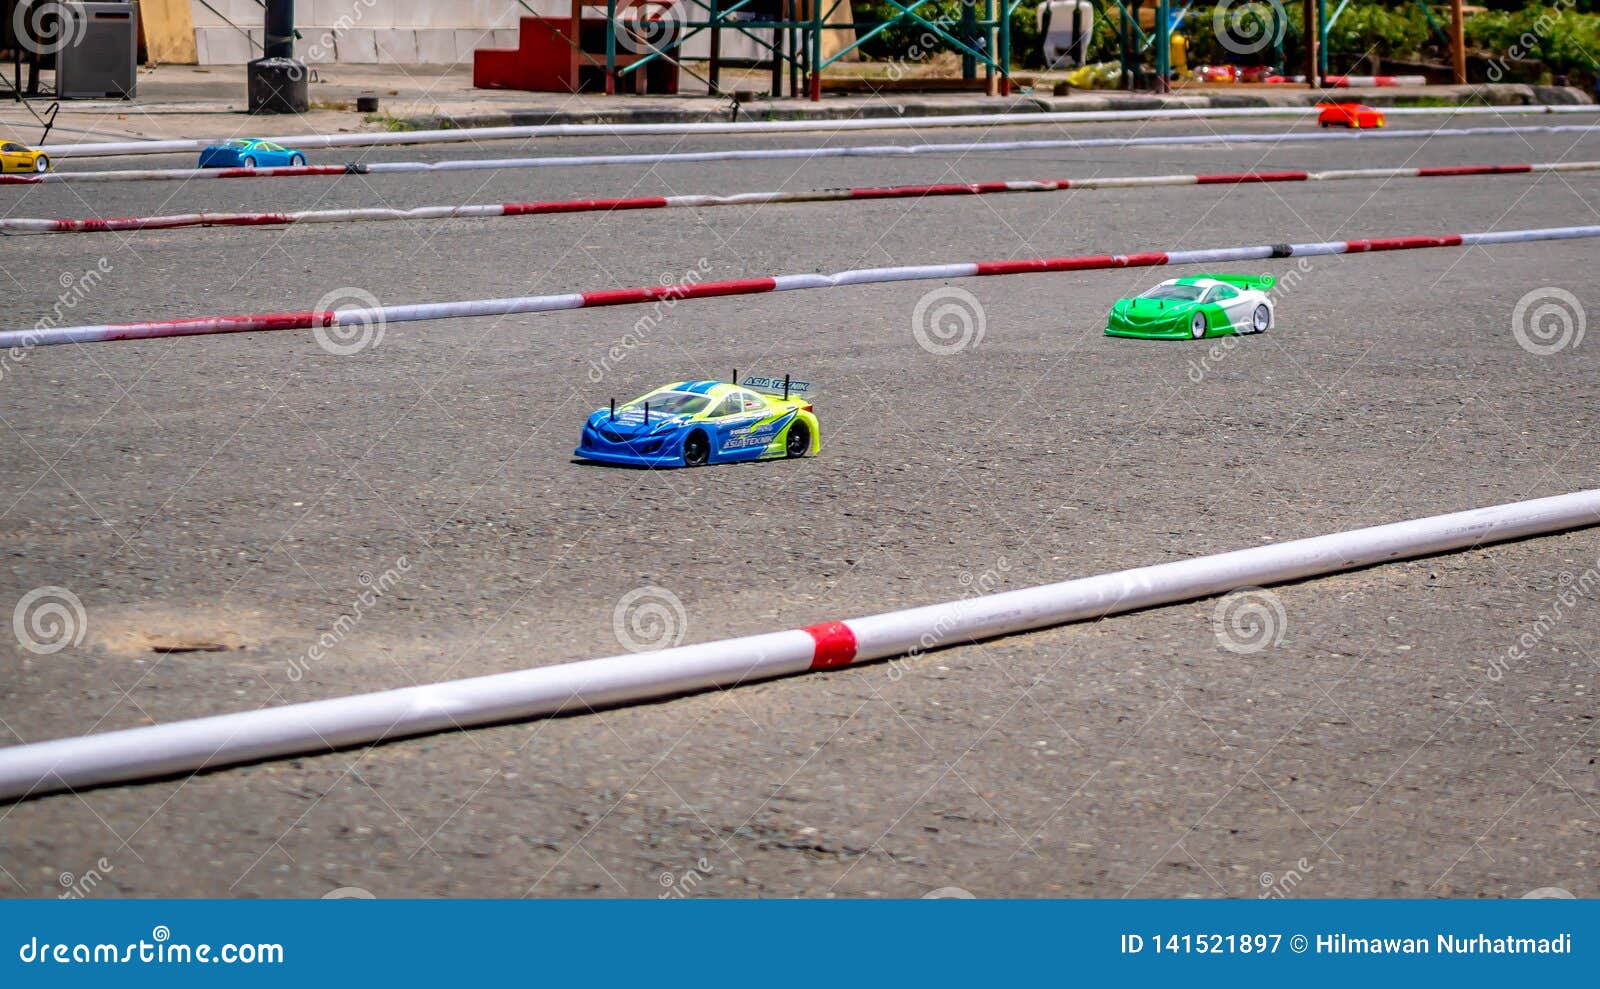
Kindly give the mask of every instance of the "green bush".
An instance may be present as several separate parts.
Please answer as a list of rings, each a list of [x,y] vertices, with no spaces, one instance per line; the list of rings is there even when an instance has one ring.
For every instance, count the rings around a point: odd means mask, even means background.
[[[1013,65],[1042,66],[1042,53],[1041,38],[1037,28],[1037,5],[1024,3],[1010,16],[1010,40]]]
[[[1395,7],[1354,3],[1348,6],[1329,31],[1327,43],[1331,60],[1360,58],[1365,55],[1404,60],[1415,59],[1430,34],[1430,27],[1421,9],[1411,2]]]
[[[957,50],[931,33],[927,27],[883,0],[853,0],[852,9],[856,22],[863,25],[889,22],[890,26],[862,45],[863,54],[874,59],[920,61],[940,52]],[[918,16],[935,24],[941,24],[947,33],[959,37],[961,17],[966,0],[931,0],[915,10]],[[983,13],[982,0],[977,0],[973,10],[980,18]],[[872,28],[860,27],[857,36],[865,36]],[[911,6],[912,0],[903,0],[904,6]]]
[[[1492,11],[1469,18],[1464,26],[1469,49],[1474,48],[1489,56],[1492,66],[1497,60],[1538,59],[1553,73],[1592,78],[1597,68],[1595,60],[1600,54],[1600,14],[1576,12],[1575,8],[1559,6],[1533,7],[1513,12]]]
[[[891,25],[861,46],[863,54],[873,59],[923,61],[931,55],[947,51],[959,53],[959,49],[933,34],[927,27],[882,0],[855,0],[851,7],[857,24],[875,25],[887,22]],[[1038,65],[1041,52],[1034,5],[1023,4],[1011,14],[1010,35],[1013,65]],[[983,0],[931,0],[915,10],[917,15],[944,28],[947,33],[959,37],[964,4],[971,2],[975,16],[981,19],[985,12]],[[858,35],[866,35],[872,27],[858,28]],[[994,0],[994,8],[998,13],[1002,0]],[[907,7],[913,0],[903,0]]]
[[[1347,5],[1328,33],[1328,51],[1330,66],[1336,71],[1365,56],[1407,60],[1416,58],[1431,34],[1423,10],[1407,0],[1389,3],[1353,2]],[[1252,60],[1229,52],[1213,37],[1211,11],[1199,11],[1189,22],[1191,45],[1190,64],[1208,61],[1241,63]],[[1286,0],[1282,5],[1288,24],[1282,35],[1284,62],[1292,68],[1302,62],[1303,17],[1301,3]],[[1274,56],[1270,48],[1252,57],[1259,62],[1270,62]],[[1338,6],[1331,1],[1327,6],[1330,15]]]
[[[1600,0],[1575,0],[1528,7],[1526,0],[1477,0],[1491,10],[1468,18],[1465,25],[1467,45],[1494,58],[1541,60],[1551,72],[1592,80],[1600,50]],[[1410,0],[1357,0],[1348,4],[1328,33],[1329,66],[1336,72],[1350,69],[1357,58],[1376,57],[1406,61],[1421,58],[1426,48],[1439,57],[1443,45],[1421,9]],[[872,59],[920,61],[953,47],[931,35],[927,28],[882,0],[854,0],[853,13],[862,24],[888,22],[892,25],[862,46],[862,53]],[[1188,64],[1270,62],[1275,56],[1270,47],[1254,56],[1240,56],[1225,49],[1214,35],[1212,9],[1196,6],[1181,29],[1189,41]],[[1011,19],[1011,48],[1014,65],[1038,66],[1040,53],[1032,0],[1015,10]],[[921,16],[957,34],[964,3],[973,3],[980,17],[983,11],[983,0],[931,0],[917,10]],[[1301,5],[1297,0],[1279,0],[1288,22],[1282,44],[1285,64],[1299,65],[1302,50]],[[1089,50],[1090,61],[1117,60],[1119,43],[1109,17],[1098,16]],[[1434,20],[1442,26],[1448,23],[1448,5],[1435,3]],[[1153,64],[1154,52],[1146,49],[1141,58]],[[1337,7],[1335,0],[1328,0],[1329,12]],[[993,0],[996,10],[1005,0]]]

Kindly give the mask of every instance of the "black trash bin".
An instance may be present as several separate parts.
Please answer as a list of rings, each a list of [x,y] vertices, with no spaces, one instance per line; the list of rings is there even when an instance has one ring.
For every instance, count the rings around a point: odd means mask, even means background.
[[[254,114],[271,113],[305,113],[309,107],[308,71],[304,63],[291,58],[267,57],[251,61],[247,68],[247,84],[249,112]]]

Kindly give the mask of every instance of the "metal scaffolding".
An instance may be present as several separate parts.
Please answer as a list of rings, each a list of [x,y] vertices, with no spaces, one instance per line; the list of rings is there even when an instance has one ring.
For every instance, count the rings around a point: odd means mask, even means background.
[[[926,31],[932,42],[961,55],[963,79],[975,80],[981,67],[990,92],[1008,96],[1012,89],[1011,17],[1026,3],[1032,8],[1038,0],[963,0],[959,16],[923,13],[932,0],[884,0],[896,17],[886,21],[833,21],[846,0],[606,0],[606,92],[616,92],[616,81],[661,59],[683,70],[683,43],[709,32],[708,88],[720,93],[723,32],[733,31],[753,42],[771,68],[771,96],[784,96],[784,76],[788,76],[789,95],[821,99],[823,72],[897,24],[909,22]],[[1099,18],[1115,13],[1117,52],[1124,88],[1138,88],[1143,81],[1165,92],[1172,74],[1171,33],[1186,19],[1195,0],[1182,0],[1175,13],[1174,0],[1092,0]],[[1305,57],[1304,75],[1314,89],[1328,72],[1328,33],[1345,11],[1350,0],[1314,0],[1303,0],[1302,20],[1313,29],[1296,28],[1280,3],[1245,7],[1240,15],[1255,18],[1270,41],[1270,60],[1285,71],[1283,37],[1294,32]],[[1425,0],[1412,0],[1425,14],[1432,29],[1452,52],[1456,81],[1465,80],[1461,22],[1461,0],[1451,0],[1452,23],[1448,28],[1435,19]],[[669,21],[673,30],[650,45],[642,57],[618,59],[619,38],[636,36],[639,25]],[[854,40],[825,55],[823,35],[832,29],[855,32]],[[1154,24],[1148,32],[1139,25],[1139,11],[1154,4]],[[1147,54],[1152,57],[1154,79],[1142,79]],[[670,17],[646,15],[649,8],[670,13]]]
[[[722,33],[731,30],[752,41],[772,65],[771,96],[782,97],[784,69],[788,69],[790,96],[806,92],[812,101],[821,99],[823,71],[853,53],[898,22],[908,20],[926,31],[934,43],[946,46],[963,56],[963,78],[975,79],[980,65],[993,90],[1004,96],[1011,92],[1011,16],[1029,0],[964,0],[960,17],[929,17],[920,12],[932,0],[884,0],[898,16],[887,22],[833,21],[846,0],[681,0],[668,9],[688,11],[688,17],[670,17],[671,30],[659,39],[652,39],[642,56],[619,65],[618,48],[652,32],[641,27],[670,21],[662,16],[640,16],[645,8],[668,8],[655,0],[606,0],[606,55],[607,93],[616,91],[616,80],[643,69],[658,58],[673,63],[684,72],[682,46],[691,39],[709,31],[708,85],[712,92],[720,92]],[[835,30],[852,31],[857,37],[831,53],[824,54],[824,33]]]

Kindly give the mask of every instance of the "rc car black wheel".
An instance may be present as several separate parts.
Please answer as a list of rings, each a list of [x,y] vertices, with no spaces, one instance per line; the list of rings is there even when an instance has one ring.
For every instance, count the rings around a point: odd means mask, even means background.
[[[253,169],[256,167],[256,160],[252,157],[245,157],[243,160],[243,167]]]
[[[306,158],[302,155],[296,154],[291,157],[290,164],[292,166],[302,166],[306,165]]]
[[[803,457],[810,451],[811,439],[809,428],[805,422],[797,421],[791,426],[786,438],[785,453],[788,458],[798,458]]]
[[[1205,336],[1207,329],[1207,321],[1204,313],[1196,313],[1191,322],[1191,333],[1194,338],[1199,339]]]
[[[710,453],[709,442],[705,434],[697,430],[690,433],[684,442],[683,455],[686,466],[693,467],[703,466],[708,462]]]
[[[38,173],[44,173],[48,171],[50,167],[50,163],[47,156],[41,155],[35,160],[35,171]]]
[[[1264,332],[1270,327],[1271,315],[1268,307],[1264,304],[1260,304],[1255,309],[1252,316],[1252,328],[1253,332],[1258,333]]]

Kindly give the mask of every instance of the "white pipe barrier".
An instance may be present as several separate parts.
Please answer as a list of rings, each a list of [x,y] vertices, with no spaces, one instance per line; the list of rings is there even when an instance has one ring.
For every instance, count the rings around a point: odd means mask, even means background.
[[[1427,86],[1426,76],[1419,75],[1324,75],[1321,80],[1323,86],[1330,88],[1386,88],[1404,86]],[[1303,74],[1284,77],[1285,82],[1304,84],[1307,78]]]
[[[961,262],[846,270],[830,274],[807,273],[530,296],[312,311],[249,314],[78,326],[52,326],[42,319],[32,328],[0,330],[0,349],[250,332],[279,331],[544,312],[793,291],[839,288],[867,284],[1174,265],[1223,264],[1294,257],[1600,238],[1600,225],[1505,230],[1479,233],[1408,236],[1294,244],[1286,243],[1180,251]]]
[[[792,630],[189,720],[0,749],[0,800],[361,745],[407,736],[600,708],[945,648],[996,637],[1271,584],[1600,524],[1600,489],[1347,531]]]
[[[449,159],[435,162],[401,161],[247,169],[241,168],[126,169],[93,171],[55,171],[39,175],[0,175],[0,185],[157,180],[177,180],[297,177],[354,174],[380,174],[557,167],[682,164],[724,161],[882,157],[1150,146],[1180,146],[1238,144],[1279,144],[1300,142],[1454,138],[1521,135],[1537,133],[1592,133],[1600,130],[1600,125],[1538,125],[1406,130],[1348,130],[1268,133],[1246,132],[1224,134],[1139,136],[994,142],[954,142],[911,145],[876,145],[714,150],[710,151],[557,156],[492,159]]]
[[[1316,116],[1320,108],[1310,107],[1184,108],[1160,110],[1127,110],[997,113],[895,118],[858,118],[819,120],[660,123],[652,124],[561,124],[369,133],[292,135],[271,138],[277,143],[302,149],[545,138],[731,134],[832,133],[852,131],[1014,126],[1102,122]],[[40,148],[54,158],[193,152],[226,138],[63,144]],[[1382,110],[1388,116],[1428,115],[1443,116],[1597,113],[1600,105],[1548,105],[1447,107],[1389,107]]]
[[[1431,167],[1377,168],[1309,172],[1301,170],[1099,177],[1045,180],[1012,180],[795,191],[762,191],[722,195],[700,194],[398,208],[359,208],[281,212],[206,212],[135,217],[79,218],[0,218],[0,233],[92,233],[222,226],[263,226],[322,223],[408,221],[505,217],[659,209],[819,203],[1078,190],[1100,190],[1180,186],[1188,187],[1362,180],[1571,173],[1600,170],[1600,161],[1500,164]]]

